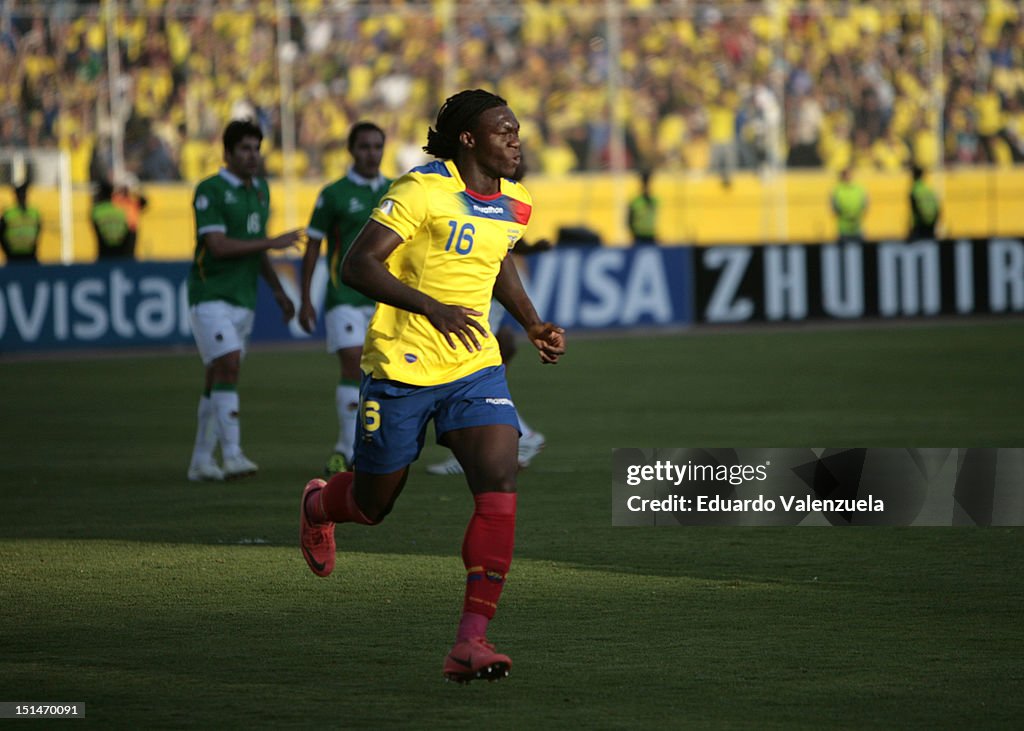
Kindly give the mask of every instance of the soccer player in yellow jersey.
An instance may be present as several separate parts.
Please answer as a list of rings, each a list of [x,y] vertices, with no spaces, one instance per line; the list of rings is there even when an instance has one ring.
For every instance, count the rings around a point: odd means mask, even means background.
[[[433,420],[438,442],[450,448],[463,467],[475,506],[464,538],[462,555],[467,574],[462,614],[454,646],[443,664],[444,677],[460,682],[506,677],[512,664],[507,655],[497,653],[485,637],[511,563],[516,507],[518,422],[497,345],[487,326],[492,293],[525,329],[542,362],[555,364],[565,351],[564,329],[541,321],[523,287],[509,252],[524,234],[531,214],[531,199],[524,186],[512,180],[520,160],[519,123],[504,99],[483,90],[467,90],[450,97],[441,108],[424,150],[438,160],[405,174],[391,186],[350,248],[342,267],[342,280],[380,303],[368,327],[361,365],[363,373],[353,471],[337,473],[328,481],[312,479],[304,489],[300,511],[300,544],[305,561],[316,575],[329,576],[335,564],[334,523],[377,524],[390,512],[423,445],[427,422]]]

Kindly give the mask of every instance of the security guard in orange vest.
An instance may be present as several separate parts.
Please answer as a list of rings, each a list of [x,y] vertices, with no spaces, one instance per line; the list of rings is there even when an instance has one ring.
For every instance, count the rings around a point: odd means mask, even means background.
[[[111,200],[113,189],[109,183],[101,182],[96,194],[91,212],[91,218],[97,239],[99,259],[116,258],[133,258],[135,241],[129,236],[127,216],[124,210],[116,205]]]
[[[17,262],[37,263],[37,249],[41,228],[41,218],[38,209],[27,204],[28,181],[14,188],[16,203],[5,210],[0,218],[0,244],[8,263]]]
[[[139,221],[142,213],[148,206],[148,199],[137,190],[138,183],[134,176],[129,176],[125,181],[114,188],[111,201],[125,212],[128,229],[128,239],[126,243],[134,252],[138,233]]]

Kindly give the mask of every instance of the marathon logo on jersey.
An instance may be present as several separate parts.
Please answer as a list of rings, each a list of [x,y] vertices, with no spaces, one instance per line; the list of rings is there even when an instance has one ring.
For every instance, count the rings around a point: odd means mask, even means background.
[[[482,200],[463,190],[462,196],[466,214],[470,216],[485,218],[491,220],[511,222],[524,225],[528,223],[532,211],[532,207],[522,202],[504,195],[488,200]]]

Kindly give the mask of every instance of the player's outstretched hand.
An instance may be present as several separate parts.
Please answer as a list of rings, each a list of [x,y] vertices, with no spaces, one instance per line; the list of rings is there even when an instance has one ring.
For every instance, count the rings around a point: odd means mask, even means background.
[[[303,302],[299,310],[299,324],[306,333],[312,334],[316,327],[316,311],[314,306],[309,302]]]
[[[530,341],[539,351],[541,362],[545,364],[556,364],[566,350],[566,341],[564,329],[549,322],[535,324],[529,327],[527,334]]]
[[[482,313],[473,309],[457,305],[446,305],[439,303],[426,312],[426,316],[433,326],[444,336],[449,346],[455,350],[456,346],[453,335],[471,352],[482,350],[477,334],[488,338],[487,330],[473,317],[482,317]]]
[[[305,229],[297,229],[278,235],[270,240],[270,249],[279,250],[287,249],[301,244],[306,241],[306,234]]]

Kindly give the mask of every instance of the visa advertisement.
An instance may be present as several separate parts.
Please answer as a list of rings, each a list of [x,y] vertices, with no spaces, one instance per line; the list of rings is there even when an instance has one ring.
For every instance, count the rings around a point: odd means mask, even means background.
[[[192,344],[187,287],[188,263],[99,262],[87,265],[59,266],[12,265],[0,268],[0,353],[35,352]],[[521,276],[541,316],[570,329],[623,329],[637,327],[683,326],[693,322],[693,283],[692,250],[688,248],[658,248],[618,249],[594,247],[567,247],[529,257]],[[323,331],[307,335],[294,319],[286,324],[265,283],[261,281],[252,342],[261,343],[323,340]],[[281,257],[273,264],[286,292],[298,308],[300,297],[300,261]],[[315,303],[322,301],[328,273],[321,259],[313,278],[312,295]]]

